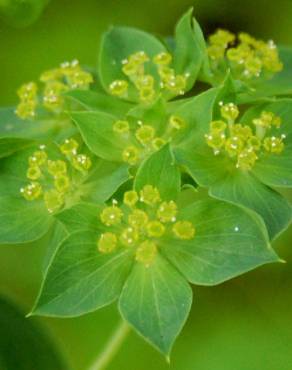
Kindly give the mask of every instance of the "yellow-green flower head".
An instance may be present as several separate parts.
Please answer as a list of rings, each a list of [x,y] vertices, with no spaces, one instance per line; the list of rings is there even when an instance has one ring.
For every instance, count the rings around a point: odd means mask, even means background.
[[[117,238],[115,234],[110,232],[106,232],[106,233],[101,234],[101,236],[97,243],[98,247],[98,249],[100,252],[105,254],[113,252],[116,249],[117,245]]]
[[[136,147],[132,145],[128,145],[130,146],[126,147],[122,154],[122,157],[123,161],[129,163],[130,165],[134,165],[137,164],[140,158],[140,150]]]
[[[70,62],[65,62],[58,68],[46,71],[40,75],[40,81],[43,85],[42,93],[38,99],[37,93],[39,89],[35,82],[31,82],[23,86],[17,91],[20,101],[16,109],[16,114],[23,119],[33,118],[36,114],[36,109],[39,104],[42,103],[43,107],[50,111],[50,112],[59,114],[64,111],[65,101],[62,95],[65,91],[82,88],[83,89],[88,89],[90,84],[93,82],[93,78],[91,74],[82,69],[77,60]]]
[[[71,138],[72,139],[66,139],[65,141],[60,147],[61,152],[67,156],[76,155],[79,145],[77,141]]]
[[[113,131],[118,134],[125,134],[129,132],[130,130],[129,122],[125,120],[119,120],[115,122],[113,126]]]
[[[237,107],[234,103],[228,103],[222,105],[220,110],[221,114],[222,117],[228,121],[235,121],[237,118],[239,114],[239,111]]]
[[[128,82],[124,80],[115,80],[110,84],[109,89],[110,93],[115,96],[122,97],[123,97],[127,96],[128,88]]]
[[[26,200],[30,201],[38,199],[42,194],[42,188],[40,183],[36,182],[32,182],[26,186],[25,187],[20,189],[20,191],[22,195]]]
[[[268,78],[275,73],[279,72],[283,69],[283,65],[279,58],[278,50],[274,42],[272,41],[265,42],[261,40],[257,40],[246,33],[240,33],[236,36],[228,31],[222,30],[218,30],[208,38],[208,45],[207,50],[210,60],[210,64],[214,74],[224,78],[226,70],[229,69],[235,78],[241,80],[251,80],[261,77]]]
[[[193,238],[195,234],[195,230],[192,223],[189,221],[179,221],[175,223],[172,228],[173,232],[177,238],[181,239],[188,240]]]
[[[79,171],[81,178],[87,174],[87,172],[91,166],[91,160],[86,154],[78,154],[77,150],[78,146],[76,140],[70,139],[64,142],[60,147],[60,155],[63,155],[63,159],[56,159],[52,160],[49,158],[44,145],[40,145],[40,150],[36,150],[28,159],[28,168],[26,174],[27,178],[33,181],[20,190],[22,195],[26,200],[31,201],[42,198],[49,212],[52,213],[57,211],[66,204],[67,197],[76,190],[73,185],[76,174],[72,169],[76,169]],[[78,182],[80,182],[79,177]]]
[[[38,90],[37,86],[34,82],[30,82],[21,86],[18,90],[17,93],[20,99],[20,101],[17,107],[15,112],[17,116],[23,119],[27,119],[34,118],[36,114],[36,110],[38,102],[38,99],[37,94]]]
[[[105,228],[96,242],[100,253],[110,253],[115,251],[119,248],[127,248],[132,250],[135,256],[135,260],[146,267],[150,267],[156,256],[159,251],[160,244],[166,237],[166,240],[190,240],[194,238],[195,234],[195,228],[191,221],[181,219],[177,220],[179,217],[179,210],[177,204],[173,201],[161,201],[161,197],[158,189],[148,183],[140,190],[139,194],[134,190],[127,191],[124,195],[123,200],[123,204],[119,206],[115,200],[112,205],[104,208],[100,213],[99,217]]]
[[[63,206],[64,202],[64,195],[55,189],[50,189],[44,193],[44,201],[49,213],[52,213],[58,210]]]
[[[154,205],[160,201],[160,195],[158,189],[154,187],[151,185],[145,185],[141,191],[140,192],[140,201],[149,205]]]
[[[169,123],[170,127],[171,127],[176,130],[181,130],[185,128],[186,126],[186,122],[180,117],[175,115],[171,115],[169,119]]]
[[[116,225],[120,223],[123,215],[123,213],[121,209],[115,205],[114,205],[104,208],[100,215],[100,218],[102,222],[103,223],[107,226]]]
[[[121,69],[126,79],[112,81],[109,86],[109,92],[113,95],[120,97],[127,97],[129,84],[130,82],[136,90],[139,100],[143,103],[147,104],[153,102],[156,97],[159,96],[160,92],[167,92],[171,95],[181,95],[185,93],[188,74],[182,75],[176,75],[175,70],[171,68],[172,56],[170,53],[164,52],[159,53],[151,58],[143,51],[138,51],[129,56],[125,59],[121,61],[122,67]],[[157,73],[150,74],[148,71],[147,65],[151,65],[156,68]],[[157,80],[157,75],[160,78]]]
[[[142,144],[146,144],[152,141],[155,135],[155,130],[152,126],[148,125],[142,125],[136,130],[135,135],[138,141]]]
[[[236,168],[246,171],[251,170],[260,156],[266,153],[275,154],[281,154],[285,147],[284,140],[286,137],[284,133],[279,136],[267,136],[268,132],[273,128],[279,129],[281,125],[281,119],[273,113],[264,111],[260,113],[260,117],[253,119],[254,128],[248,125],[234,123],[239,114],[238,108],[233,103],[225,104],[221,104],[221,116],[224,119],[210,122],[210,131],[205,135],[205,139],[208,146],[212,148],[215,155],[227,155],[235,161]]]

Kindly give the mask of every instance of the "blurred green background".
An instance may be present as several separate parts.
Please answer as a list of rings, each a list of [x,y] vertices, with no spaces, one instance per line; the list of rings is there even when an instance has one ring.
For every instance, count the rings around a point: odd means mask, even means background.
[[[277,43],[292,45],[291,21],[292,17],[292,0],[196,0],[146,0],[142,1],[126,0],[109,0],[105,1],[91,0],[51,0],[37,21],[24,28],[15,28],[0,19],[0,106],[12,105],[16,103],[15,91],[20,84],[37,78],[42,71],[55,66],[63,61],[78,58],[82,64],[95,65],[100,35],[111,23],[138,27],[157,34],[167,35],[172,33],[175,22],[189,6],[194,6],[194,12],[205,32],[210,32],[219,26],[228,28],[234,31],[243,30],[265,39],[274,39]],[[121,350],[110,366],[108,370],[162,370],[166,369],[183,370],[292,370],[292,231],[291,227],[274,245],[280,255],[288,263],[267,266],[217,287],[194,287],[194,305],[189,319],[174,348],[171,365],[167,365],[163,358],[135,334],[131,333]],[[72,319],[55,319],[49,318],[27,319],[37,321],[46,329],[73,370],[84,370],[101,348],[118,321],[118,312],[112,305],[95,313]],[[45,252],[46,240],[29,245],[0,247],[0,292],[19,304],[28,312],[38,291],[41,279],[41,262]],[[292,192],[285,192],[292,201]],[[20,15],[22,25],[27,23]]]

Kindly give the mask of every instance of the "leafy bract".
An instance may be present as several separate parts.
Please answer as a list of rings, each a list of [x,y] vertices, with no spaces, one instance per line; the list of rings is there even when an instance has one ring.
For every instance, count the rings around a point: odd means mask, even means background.
[[[168,355],[175,339],[181,330],[185,322],[190,310],[192,301],[192,290],[184,278],[166,261],[162,257],[158,256],[153,264],[148,268],[140,264],[135,265],[123,289],[119,302],[120,311],[122,315],[145,339],[150,341],[156,348],[166,355]]]
[[[71,113],[71,117],[78,127],[84,141],[91,151],[98,156],[111,161],[121,161],[121,152],[124,148],[124,144],[121,138],[120,138],[114,133],[112,128],[115,121],[116,121],[116,117],[110,114],[96,111],[90,111],[86,112],[75,112]]]
[[[162,252],[185,276],[190,282],[201,285],[215,285],[251,270],[259,266],[267,263],[279,261],[279,259],[269,244],[269,240],[263,222],[256,214],[234,205],[214,200],[205,200],[195,202],[189,205],[182,210],[179,216],[192,222],[196,231],[194,239],[183,241],[178,239],[175,243],[168,240],[163,241],[161,248]]]
[[[151,58],[155,55],[161,52],[166,52],[166,49],[162,43],[155,37],[147,33],[134,28],[122,27],[113,27],[103,35],[101,43],[99,58],[99,77],[104,88],[107,92],[110,84],[115,80],[124,79],[124,75],[122,72],[122,61],[128,58],[132,54],[136,52],[143,51]],[[136,101],[137,97],[130,85],[129,96],[129,100]]]
[[[4,244],[13,243],[24,243],[33,241],[38,239],[48,231],[52,223],[52,219],[44,205],[42,201],[28,202],[20,197],[6,196],[0,196],[0,243]]]
[[[89,90],[71,90],[65,94],[66,97],[76,104],[82,108],[86,110],[95,110],[105,112],[109,112],[114,115],[121,116],[125,115],[133,106],[133,105],[129,103],[115,97],[102,93]]]
[[[129,250],[122,250],[110,255],[98,253],[96,244],[99,233],[87,231],[80,231],[72,234],[60,245],[48,270],[43,283],[39,297],[32,313],[36,315],[72,317],[80,315],[97,309],[109,304],[118,298],[121,290],[132,264],[131,254]]]
[[[158,151],[154,153],[147,159],[141,165],[136,175],[134,182],[134,186],[137,191],[141,190],[144,185],[152,185],[157,187],[163,199],[176,199],[180,190],[180,174],[179,170],[174,161],[174,158],[171,152],[169,145],[166,145]]]
[[[204,51],[202,47],[203,43],[202,37],[202,33],[199,26],[195,20],[193,25],[192,20],[192,15],[193,9],[190,9],[187,13],[182,16],[177,25],[175,31],[175,38],[174,61],[173,65],[176,73],[181,74],[188,76],[187,79],[187,90],[189,90],[193,85],[196,79],[201,68],[202,63],[204,55]]]

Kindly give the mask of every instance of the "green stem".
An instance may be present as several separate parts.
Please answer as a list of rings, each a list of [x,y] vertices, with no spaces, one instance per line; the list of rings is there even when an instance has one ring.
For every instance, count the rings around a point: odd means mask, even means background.
[[[127,336],[130,330],[130,328],[126,322],[122,320],[119,324],[109,340],[100,354],[97,358],[89,368],[88,370],[101,370],[106,369],[107,365],[109,364],[116,354]]]

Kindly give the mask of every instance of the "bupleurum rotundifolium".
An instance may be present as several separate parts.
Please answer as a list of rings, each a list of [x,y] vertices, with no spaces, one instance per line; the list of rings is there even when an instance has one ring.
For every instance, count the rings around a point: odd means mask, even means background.
[[[43,199],[49,213],[55,212],[62,208],[70,197],[75,197],[78,193],[80,182],[87,174],[92,165],[90,157],[85,154],[78,153],[78,149],[79,145],[77,141],[71,138],[66,140],[59,148],[61,153],[63,154],[62,159],[51,160],[46,150],[45,145],[41,145],[38,150],[31,155],[28,160],[27,179],[32,182],[20,189],[20,193],[26,200],[31,201],[39,199]]]
[[[178,205],[173,201],[163,201],[157,188],[151,185],[145,185],[139,192],[132,190],[124,192],[123,203],[120,207],[115,199],[111,205],[105,207],[101,212],[99,217],[105,228],[103,233],[99,237],[97,241],[98,250],[102,253],[110,253],[115,251],[119,248],[132,248],[135,254],[135,260],[142,263],[148,268],[154,260],[158,252],[160,241],[164,238],[170,239],[190,240],[195,237],[195,227],[189,220],[180,219]]]
[[[211,70],[215,73],[225,73],[227,69],[231,69],[232,73],[237,79],[244,80],[249,80],[260,77],[269,78],[282,70],[283,65],[279,58],[278,48],[272,40],[265,42],[261,40],[258,40],[246,33],[240,33],[236,35],[226,30],[218,29],[215,33],[209,36],[208,41],[208,46],[207,50],[210,61]]]
[[[40,94],[39,93],[39,86],[34,82],[30,82],[21,86],[17,91],[20,101],[16,109],[16,114],[22,119],[31,119],[35,118],[37,109],[38,107],[42,107],[51,112],[58,114],[64,110],[65,100],[63,93],[76,89],[88,89],[93,80],[92,74],[82,69],[78,61],[74,60],[71,62],[65,62],[61,64],[59,68],[52,69],[45,72],[40,76],[40,82],[44,85]]]
[[[145,123],[140,120],[138,120],[133,123],[126,120],[117,120],[113,125],[113,132],[122,140],[125,145],[125,147],[122,152],[122,160],[127,163],[133,166],[137,164],[149,154],[158,150],[167,143],[172,141],[175,137],[185,129],[187,125],[186,121],[182,118],[176,115],[170,115],[165,122],[165,123],[159,130],[152,125]]]
[[[241,123],[236,123],[236,120],[239,115],[238,107],[233,103],[224,104],[219,102],[222,119],[210,122],[210,131],[204,136],[208,146],[212,148],[215,155],[224,154],[235,160],[235,167],[244,170],[250,170],[255,164],[259,157],[266,154],[279,155],[285,148],[284,140],[287,136],[283,133],[269,136],[269,132],[274,128],[279,131],[281,127],[281,118],[277,116],[272,112],[262,111],[260,117],[253,119],[252,123],[254,127]]]
[[[156,55],[152,59],[143,51],[137,51],[121,61],[121,69],[126,78],[112,81],[109,86],[109,90],[112,95],[123,98],[128,98],[129,85],[131,82],[134,86],[138,95],[140,102],[147,103],[151,103],[161,92],[165,92],[173,96],[182,95],[185,93],[188,74],[176,74],[174,69],[171,67],[172,61],[172,55],[166,52],[162,52]],[[154,71],[151,67],[155,66]],[[156,81],[157,77],[159,81]]]

